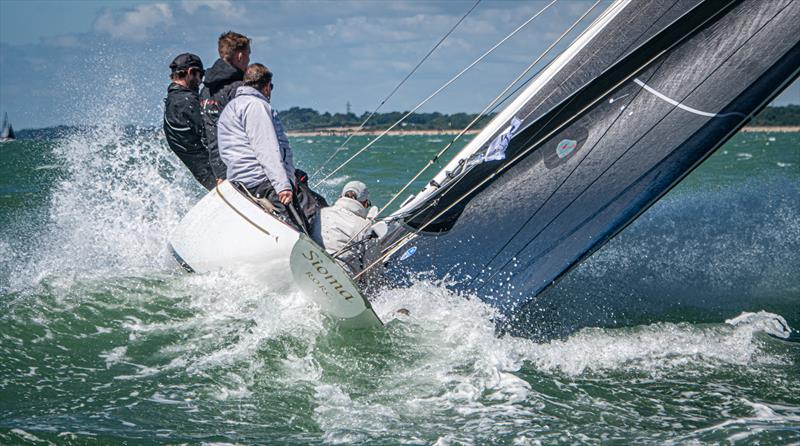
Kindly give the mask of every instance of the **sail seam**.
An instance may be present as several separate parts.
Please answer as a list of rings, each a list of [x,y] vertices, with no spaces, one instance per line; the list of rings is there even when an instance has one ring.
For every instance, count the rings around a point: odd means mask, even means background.
[[[687,106],[665,95],[651,87],[636,77],[633,81],[647,91],[666,102],[681,109],[697,115],[708,117],[724,117],[733,115],[745,117],[743,113],[736,112],[721,114],[706,112]]]
[[[494,254],[490,260],[484,263],[484,267],[491,265],[495,260],[521,232],[538,213],[541,209],[549,201],[550,197],[548,197],[529,217],[515,232],[498,251]],[[578,164],[562,181],[555,190],[561,189],[561,187],[572,175],[585,158],[592,151],[592,147],[584,156]],[[670,7],[664,10],[657,20],[640,35],[640,37],[646,35],[655,24],[677,4],[677,0]],[[633,43],[624,50],[623,54],[627,54],[633,44]],[[633,98],[629,99],[629,104],[639,95],[636,93]],[[477,276],[470,281],[470,285],[478,279]],[[604,136],[611,127],[610,125],[603,134]],[[505,262],[501,268],[504,268],[508,262]],[[618,100],[623,99],[626,95],[616,99]],[[517,252],[512,258],[519,254]],[[537,108],[542,104],[540,103],[536,108]]]

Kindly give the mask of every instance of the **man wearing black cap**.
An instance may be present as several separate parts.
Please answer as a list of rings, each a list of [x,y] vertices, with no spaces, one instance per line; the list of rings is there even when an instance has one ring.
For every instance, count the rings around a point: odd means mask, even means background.
[[[187,167],[198,181],[207,189],[213,189],[216,184],[216,178],[210,165],[209,154],[203,142],[204,136],[204,129],[198,93],[198,88],[201,83],[204,73],[202,61],[197,55],[185,53],[176,57],[170,65],[172,81],[168,88],[167,96],[165,100],[164,131],[169,147]]]

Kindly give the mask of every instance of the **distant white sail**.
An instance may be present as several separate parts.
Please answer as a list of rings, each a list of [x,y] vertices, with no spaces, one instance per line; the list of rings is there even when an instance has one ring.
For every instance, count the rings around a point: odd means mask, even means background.
[[[9,120],[6,112],[4,115],[2,126],[2,131],[0,131],[0,140],[11,140],[15,139],[15,135],[13,129]]]

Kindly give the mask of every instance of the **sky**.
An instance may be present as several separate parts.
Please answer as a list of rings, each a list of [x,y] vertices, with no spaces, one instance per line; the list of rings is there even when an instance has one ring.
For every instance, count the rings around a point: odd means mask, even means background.
[[[273,105],[280,111],[296,106],[331,112],[345,112],[348,104],[357,115],[375,108],[447,31],[474,5],[475,0],[422,1],[418,0],[338,1],[274,0],[268,2],[219,0],[141,1],[126,0],[104,1],[0,0],[0,112],[7,112],[16,129],[92,123],[111,114],[121,123],[152,125],[159,124],[169,76],[168,64],[178,53],[197,53],[208,68],[216,59],[216,41],[220,34],[231,29],[252,38],[251,61],[265,63],[274,73]],[[478,112],[593,4],[583,0],[560,0],[419,110],[425,112]],[[400,90],[384,105],[381,111],[408,110],[416,105],[547,4],[543,1],[482,0],[478,5]],[[800,103],[800,82],[796,82],[772,104]],[[565,45],[604,8],[602,3],[564,41]]]

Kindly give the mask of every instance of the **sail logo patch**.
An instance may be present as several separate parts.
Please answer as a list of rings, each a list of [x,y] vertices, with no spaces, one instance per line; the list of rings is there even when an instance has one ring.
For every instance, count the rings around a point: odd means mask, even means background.
[[[568,139],[565,139],[558,143],[556,150],[557,157],[562,159],[570,155],[574,151],[577,146],[577,141]]]
[[[413,255],[417,251],[417,247],[415,246],[414,246],[410,248],[400,257],[399,261],[405,260]]]

